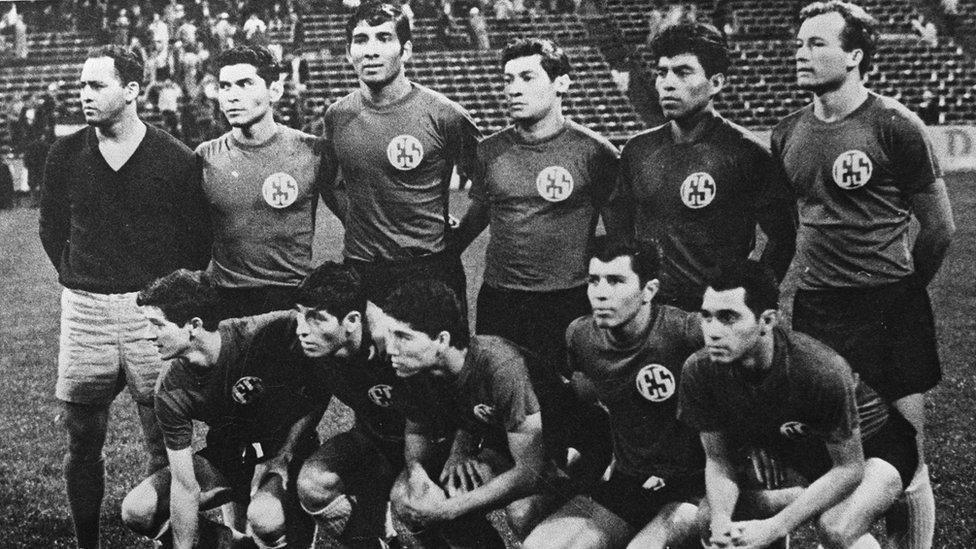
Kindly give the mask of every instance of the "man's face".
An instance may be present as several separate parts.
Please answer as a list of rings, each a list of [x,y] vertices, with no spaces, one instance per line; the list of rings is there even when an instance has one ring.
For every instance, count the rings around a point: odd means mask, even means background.
[[[409,324],[387,316],[386,322],[388,330],[387,345],[387,351],[397,375],[404,378],[412,376],[436,366],[439,344],[425,333],[412,329]]]
[[[730,363],[738,360],[757,346],[760,338],[761,325],[760,320],[745,303],[745,288],[741,288],[719,291],[709,288],[705,291],[701,310],[702,318],[701,322],[707,352],[713,361],[721,363]]]
[[[541,56],[537,54],[510,60],[504,66],[505,95],[508,102],[509,113],[513,120],[533,122],[544,119],[552,110],[560,108],[560,94],[566,92],[568,87],[568,78],[562,77],[552,80],[541,65]]]
[[[350,335],[345,325],[344,319],[340,319],[323,309],[314,309],[298,305],[297,310],[297,318],[296,333],[305,355],[314,358],[334,356],[345,356],[349,353],[346,348]]]
[[[616,257],[607,263],[595,258],[590,258],[587,291],[594,318],[599,328],[612,329],[625,325],[636,317],[639,311],[650,299],[632,266],[631,256]]]
[[[390,21],[371,27],[368,22],[362,21],[352,30],[351,41],[348,47],[347,56],[360,81],[373,88],[382,88],[394,80],[403,70],[404,62],[409,58],[411,51],[411,43],[401,44],[397,36],[394,23]]]
[[[167,319],[160,308],[153,306],[144,306],[142,310],[150,325],[149,338],[156,346],[163,360],[173,359],[180,356],[184,356],[190,347],[189,331],[186,326],[181,327]]]
[[[134,101],[138,90],[134,91],[125,87],[115,69],[114,60],[108,57],[88,58],[84,64],[80,79],[81,83],[80,98],[85,119],[89,125],[97,127],[107,127],[119,121],[126,107],[128,99]]]
[[[724,76],[714,75],[709,79],[697,56],[693,54],[680,54],[672,57],[661,57],[658,61],[656,81],[656,87],[659,97],[659,102],[664,116],[670,120],[682,119],[696,114],[701,111],[708,105],[712,98],[721,88]]]
[[[860,58],[860,50],[848,52],[842,48],[841,33],[845,25],[844,19],[839,13],[831,12],[809,18],[802,23],[797,36],[795,58],[796,65],[797,83],[800,88],[819,93],[838,88],[845,80],[850,69],[856,67]]]
[[[221,109],[232,127],[247,128],[265,117],[271,111],[272,91],[266,81],[257,74],[256,66],[249,64],[238,64],[222,67],[219,72],[218,83],[218,101]]]

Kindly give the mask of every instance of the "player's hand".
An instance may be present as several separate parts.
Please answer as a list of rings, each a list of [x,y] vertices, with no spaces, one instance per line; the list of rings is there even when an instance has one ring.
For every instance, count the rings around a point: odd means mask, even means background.
[[[706,536],[702,538],[702,546],[711,549],[720,549],[732,547],[732,537],[731,530],[733,523],[727,520],[719,522],[712,522]]]
[[[452,497],[470,491],[483,485],[491,479],[492,475],[491,467],[477,459],[467,458],[456,463],[450,464],[450,469],[446,466],[440,477],[441,484],[445,487],[448,497]]]
[[[399,502],[397,513],[411,526],[424,526],[433,522],[445,521],[454,518],[447,503],[448,499],[444,492],[428,475],[419,463],[415,462],[409,465],[406,497]]]
[[[731,530],[731,535],[732,547],[743,548],[754,548],[758,549],[766,547],[778,539],[786,536],[789,532],[782,532],[776,527],[774,522],[770,519],[759,520],[736,522],[732,523]]]
[[[763,448],[752,448],[749,453],[749,457],[753,467],[753,471],[757,480],[761,483],[764,488],[768,490],[780,488],[785,482],[785,474],[777,459]]]

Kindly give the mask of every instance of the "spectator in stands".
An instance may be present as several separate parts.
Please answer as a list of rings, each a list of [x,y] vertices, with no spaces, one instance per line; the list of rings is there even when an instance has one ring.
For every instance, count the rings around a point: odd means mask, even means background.
[[[234,37],[236,33],[236,27],[230,23],[228,12],[223,12],[218,15],[218,20],[214,25],[212,33],[217,42],[217,48],[219,52],[234,47]]]
[[[411,7],[410,0],[401,0],[401,10],[407,18],[412,28],[416,27],[415,26],[415,14],[413,8]]]
[[[512,0],[495,0],[493,6],[494,14],[498,30],[503,33],[502,42],[508,42],[507,34],[511,26],[511,21],[515,16],[515,9]]]
[[[28,31],[26,23],[24,22],[23,15],[18,14],[13,26],[14,46],[14,54],[17,59],[26,59],[28,55],[28,38],[27,33]]]
[[[939,97],[930,90],[928,89],[923,91],[922,100],[917,110],[918,115],[926,125],[938,125],[940,122],[941,110]]]
[[[655,6],[649,13],[647,18],[648,32],[646,40],[646,44],[649,45],[654,41],[665,23],[665,14],[661,9]]]
[[[147,66],[149,62],[149,54],[146,49],[142,44],[142,41],[139,34],[134,33],[130,35],[128,47],[140,60],[144,66]]]
[[[10,169],[3,156],[0,156],[0,209],[13,207],[14,185],[13,177]]]
[[[59,89],[58,83],[52,82],[47,87],[45,92],[41,94],[38,103],[36,117],[36,124],[38,128],[38,132],[47,137],[53,136],[54,134],[60,107],[59,101],[57,96]]]
[[[243,25],[242,30],[244,34],[245,41],[251,45],[260,45],[262,46],[267,44],[267,24],[261,19],[256,11],[253,11]]]
[[[27,176],[28,188],[30,196],[30,207],[37,207],[40,187],[44,179],[44,171],[46,159],[51,146],[55,139],[54,133],[40,135],[25,146],[23,160],[24,167],[27,171]]]
[[[950,35],[954,35],[959,19],[959,15],[958,0],[941,0],[941,5],[943,16],[943,22],[946,32]]]
[[[111,25],[112,36],[111,43],[125,46],[128,42],[131,22],[128,17],[127,10],[124,8],[119,10],[118,15]]]
[[[453,46],[453,38],[455,25],[455,21],[452,12],[452,3],[449,1],[444,1],[440,12],[437,17],[435,25],[435,33],[442,46],[446,49],[451,49]]]
[[[920,14],[911,20],[911,26],[918,34],[922,43],[930,47],[934,47],[938,45],[938,31],[935,25],[932,21],[926,19],[924,15]]]
[[[20,143],[21,144],[20,126],[19,122],[21,113],[31,96],[28,94],[21,96],[14,94],[7,98],[6,118],[8,135],[12,146],[16,152]]]
[[[491,48],[489,37],[487,21],[476,6],[469,9],[469,30],[471,43],[474,48],[480,50],[490,50]]]
[[[183,93],[179,85],[174,82],[171,78],[166,78],[159,87],[157,107],[162,116],[163,125],[163,129],[175,137],[180,138],[179,107],[179,103]]]
[[[152,21],[148,27],[150,38],[154,44],[159,42],[168,43],[170,35],[168,27],[159,14],[154,12],[152,16]]]
[[[182,23],[177,30],[176,37],[187,49],[195,49],[198,41],[198,27],[193,21],[187,18]]]

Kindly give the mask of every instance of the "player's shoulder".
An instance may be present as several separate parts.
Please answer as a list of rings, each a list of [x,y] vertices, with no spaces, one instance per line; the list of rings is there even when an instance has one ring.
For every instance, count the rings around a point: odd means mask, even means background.
[[[593,333],[596,329],[592,314],[586,314],[588,315],[581,316],[572,321],[567,328],[567,340],[571,342],[577,342],[581,341],[589,335]]]
[[[77,151],[84,146],[85,142],[91,138],[91,134],[95,130],[89,126],[85,126],[72,133],[59,138],[52,144],[48,155],[63,154],[73,151]]]
[[[163,370],[157,379],[154,392],[157,396],[172,391],[181,389],[191,385],[195,386],[197,383],[189,370],[190,366],[188,362],[183,358],[178,358],[170,362],[169,366]]]
[[[205,160],[210,159],[222,154],[226,154],[232,147],[231,132],[227,132],[222,135],[212,139],[203,142],[198,145],[194,151],[195,155]]]
[[[811,103],[786,115],[775,125],[772,131],[772,140],[775,142],[790,135],[805,117],[812,115],[813,104]]]
[[[193,156],[193,151],[185,144],[169,133],[152,125],[146,124],[147,130],[146,136],[152,146],[154,155],[169,154],[187,158]]]
[[[722,145],[727,144],[737,149],[749,152],[764,154],[768,154],[769,148],[765,142],[754,132],[734,122],[723,117],[719,125],[716,133],[721,137]]]
[[[477,146],[479,152],[483,157],[488,158],[495,156],[511,147],[517,140],[517,136],[515,127],[511,125],[495,132],[481,140]]]
[[[613,154],[618,154],[616,147],[604,136],[588,127],[581,124],[571,119],[566,119],[566,133],[569,138],[579,141],[591,144],[596,150]]]
[[[787,341],[790,354],[791,368],[793,372],[807,378],[814,378],[820,383],[833,379],[844,379],[850,377],[850,368],[842,356],[827,345],[813,337],[803,333],[782,328],[778,330]]]
[[[511,375],[517,375],[523,372],[527,372],[526,362],[527,358],[526,353],[514,343],[500,336],[488,335],[476,335],[471,338],[469,351],[476,356],[480,366],[484,369],[484,373],[493,378],[504,377]]]
[[[305,149],[310,152],[316,153],[320,150],[322,138],[313,135],[291,127],[279,125],[280,135],[288,147],[292,150],[298,150]]]
[[[331,104],[327,109],[325,115],[327,120],[344,113],[357,112],[363,108],[363,103],[361,97],[361,91],[356,89],[343,96]]]
[[[413,82],[415,93],[414,102],[425,105],[426,108],[447,113],[452,113],[467,116],[467,112],[460,104],[441,93],[419,83]]]
[[[622,149],[622,155],[641,155],[649,149],[655,148],[665,140],[669,138],[669,125],[666,123],[637,133],[627,140]]]
[[[925,133],[925,126],[920,117],[896,99],[870,92],[870,98],[873,102],[869,109],[874,123],[888,126],[900,131],[915,131]]]

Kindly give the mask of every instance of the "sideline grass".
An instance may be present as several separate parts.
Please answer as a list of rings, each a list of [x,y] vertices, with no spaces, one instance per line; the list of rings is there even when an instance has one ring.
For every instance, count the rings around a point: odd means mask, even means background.
[[[66,508],[61,477],[61,457],[64,452],[64,434],[58,422],[59,408],[53,394],[56,367],[60,286],[37,238],[37,210],[0,210],[0,382],[0,547],[60,548],[73,547],[73,536]],[[970,549],[976,546],[976,429],[976,338],[976,299],[972,278],[976,267],[976,176],[951,177],[950,191],[959,230],[948,262],[932,285],[932,297],[937,316],[945,379],[927,398],[930,421],[928,450],[938,509],[936,547]],[[149,543],[128,533],[120,523],[118,507],[127,490],[138,482],[142,466],[140,433],[131,400],[124,394],[114,403],[105,450],[107,482],[102,518],[104,548],[152,547]],[[324,207],[320,212],[316,253],[317,260],[338,257],[340,228]],[[483,235],[464,256],[468,277],[468,302],[473,310],[475,293],[480,284],[485,239]],[[349,427],[350,412],[335,406],[319,430],[324,434]],[[464,211],[468,199],[456,192],[451,203],[455,215]]]

